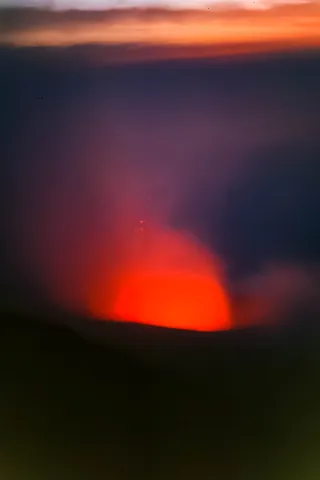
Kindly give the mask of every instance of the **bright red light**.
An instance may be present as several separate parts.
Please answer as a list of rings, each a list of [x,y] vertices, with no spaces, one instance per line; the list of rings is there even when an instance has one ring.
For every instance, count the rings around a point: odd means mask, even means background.
[[[114,306],[114,318],[123,319],[140,323],[173,328],[210,331],[230,328],[228,303],[225,293],[217,280],[209,276],[196,275],[185,273],[181,274],[167,273],[156,273],[142,274],[135,272],[132,276],[125,278]]]
[[[129,259],[119,273],[115,299],[112,305],[107,310],[103,297],[95,295],[95,304],[92,309],[96,316],[172,328],[207,331],[228,329],[232,327],[230,318],[229,301],[210,253],[203,247],[196,244],[189,235],[170,231],[162,232],[153,230],[148,249],[141,257],[141,251]]]

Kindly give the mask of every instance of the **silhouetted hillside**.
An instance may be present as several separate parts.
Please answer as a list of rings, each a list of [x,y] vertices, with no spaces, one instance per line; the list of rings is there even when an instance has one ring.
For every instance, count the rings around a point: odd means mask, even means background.
[[[171,351],[179,352],[189,363],[186,369],[175,369],[174,357],[163,363],[159,361],[161,348],[165,357],[165,331],[158,346],[157,361],[149,355],[139,356],[138,350],[130,349],[128,341],[121,343],[119,339],[125,337],[125,331],[134,332],[136,340],[144,334],[144,345],[157,329],[148,332],[142,327],[108,324],[118,335],[118,342],[105,335],[104,343],[78,335],[68,327],[29,317],[2,315],[1,352],[1,430],[1,478],[8,479],[131,479],[217,478],[222,479],[273,479],[316,478],[320,467],[318,451],[320,438],[320,358],[316,343],[306,336],[300,343],[298,334],[286,342],[253,342],[260,334],[251,330],[251,340],[246,344],[244,340],[248,332],[231,332],[221,335],[193,336],[196,348],[192,349],[191,333],[181,335],[167,333]],[[210,367],[204,375],[192,375],[191,366],[203,351],[207,352],[199,364],[204,369],[204,357]],[[180,346],[172,339],[185,337]]]

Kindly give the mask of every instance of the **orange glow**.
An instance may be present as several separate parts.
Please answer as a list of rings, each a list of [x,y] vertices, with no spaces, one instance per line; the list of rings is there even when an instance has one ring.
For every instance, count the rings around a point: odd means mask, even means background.
[[[125,280],[114,307],[114,316],[119,319],[125,319],[141,323],[173,328],[207,331],[229,329],[230,325],[228,305],[226,295],[216,279],[209,276],[200,276],[189,274],[178,274],[170,273],[158,274],[154,273],[144,274],[137,272]]]
[[[189,235],[170,231],[162,231],[154,229],[142,243],[141,238],[133,237],[130,253],[122,262],[122,268],[119,267],[116,284],[114,300],[108,304],[107,293],[102,294],[103,289],[96,290],[91,297],[91,310],[94,316],[101,318],[112,318],[117,320],[134,322],[172,328],[207,331],[216,330],[225,330],[232,327],[231,323],[228,297],[221,282],[218,270],[209,252]]]
[[[256,8],[253,1],[252,8],[223,6],[208,9],[174,11],[169,9],[124,9],[93,13],[52,12],[44,14],[40,11],[28,12],[26,23],[20,22],[14,25],[10,16],[10,28],[0,28],[0,43],[18,46],[69,46],[83,44],[104,44],[111,49],[101,61],[108,63],[133,61],[150,58],[177,57],[192,55],[209,57],[224,54],[253,53],[302,48],[320,48],[320,2],[284,4],[276,5],[271,4],[266,8]],[[111,47],[118,47],[122,45],[123,49],[116,48],[113,56]]]

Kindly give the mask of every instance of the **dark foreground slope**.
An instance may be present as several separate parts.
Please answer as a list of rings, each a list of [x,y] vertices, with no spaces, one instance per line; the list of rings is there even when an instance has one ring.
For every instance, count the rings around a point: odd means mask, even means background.
[[[123,345],[110,341],[106,345],[81,336],[65,327],[42,322],[32,318],[3,315],[2,322],[0,359],[2,384],[0,402],[0,477],[6,480],[93,479],[233,479],[317,479],[320,473],[320,357],[317,352],[317,342],[306,336],[301,341],[298,335],[288,342],[256,341],[252,332],[250,342],[244,342],[245,332],[228,343],[227,337],[212,336],[206,345],[208,368],[206,375],[196,375],[169,367],[171,362],[152,361],[132,353]],[[190,348],[188,355],[196,361],[199,351]],[[163,336],[162,349],[166,350]]]

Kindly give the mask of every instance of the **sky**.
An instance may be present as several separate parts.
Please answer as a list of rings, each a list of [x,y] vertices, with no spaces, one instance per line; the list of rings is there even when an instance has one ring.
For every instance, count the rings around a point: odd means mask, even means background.
[[[0,6],[25,6],[60,9],[66,9],[70,8],[81,9],[109,9],[121,7],[144,7],[153,6],[177,8],[203,8],[209,5],[222,4],[227,5],[231,3],[237,4],[245,6],[248,8],[264,8],[267,6],[278,4],[293,3],[306,3],[305,0],[287,1],[289,0],[258,0],[254,1],[250,0],[234,0],[230,3],[230,0],[0,0]]]
[[[187,9],[185,4],[181,10],[176,11],[163,7],[155,9],[145,8],[110,9],[102,12],[86,11],[45,11],[41,10],[21,11],[2,11],[0,27],[0,44],[16,46],[70,46],[83,44],[90,45],[98,44],[107,46],[110,50],[104,54],[104,62],[139,60],[149,58],[199,56],[211,57],[226,53],[267,52],[313,48],[320,48],[320,3],[314,3],[275,5],[266,10],[221,4],[217,9]],[[90,61],[94,61],[93,54]]]

